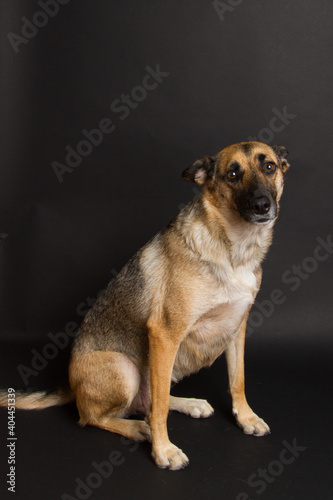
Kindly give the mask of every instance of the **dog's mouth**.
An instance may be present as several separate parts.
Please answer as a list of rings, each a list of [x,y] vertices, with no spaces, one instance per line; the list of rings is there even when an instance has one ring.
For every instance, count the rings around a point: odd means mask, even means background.
[[[242,211],[239,212],[243,219],[247,222],[258,225],[263,225],[267,224],[272,221],[276,218],[277,214],[276,206],[272,206],[269,211],[265,214],[260,214],[256,213],[252,210]]]
[[[247,222],[251,224],[259,225],[263,225],[267,224],[271,222],[276,218],[276,214],[272,211],[272,213],[265,216],[257,216],[259,215],[252,213],[254,212],[239,213],[243,219]]]
[[[257,223],[258,223],[262,224],[267,223],[273,220],[275,218],[271,217],[264,217],[260,218],[254,221]]]

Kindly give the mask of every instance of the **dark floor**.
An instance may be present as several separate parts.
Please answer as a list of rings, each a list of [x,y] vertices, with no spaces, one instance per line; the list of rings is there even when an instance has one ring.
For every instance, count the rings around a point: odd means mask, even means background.
[[[16,411],[16,494],[8,493],[5,483],[8,471],[7,424],[6,408],[0,410],[1,448],[1,498],[14,498],[28,500],[80,499],[91,498],[96,500],[169,499],[193,498],[198,499],[213,499],[326,500],[333,499],[332,412],[332,377],[333,373],[332,348],[324,345],[271,341],[262,349],[257,342],[249,342],[246,361],[248,399],[253,409],[269,423],[273,434],[262,438],[244,435],[236,425],[231,415],[231,405],[227,390],[225,360],[222,356],[209,370],[204,370],[177,385],[173,390],[174,394],[208,399],[215,409],[214,417],[198,420],[176,413],[170,414],[168,423],[171,440],[185,451],[191,462],[185,470],[174,472],[158,469],[152,462],[149,443],[137,444],[95,428],[80,428],[77,424],[78,415],[74,405],[39,411]],[[1,345],[0,384],[4,387],[25,387],[17,369],[18,365],[30,366],[33,348],[40,350],[41,345]],[[29,387],[46,388],[57,382],[59,372],[64,380],[68,353],[63,353],[50,361],[47,367],[29,378]]]

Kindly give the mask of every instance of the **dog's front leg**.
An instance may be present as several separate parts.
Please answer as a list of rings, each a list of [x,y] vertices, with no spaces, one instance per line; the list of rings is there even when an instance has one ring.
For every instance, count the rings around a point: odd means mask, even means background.
[[[169,410],[169,400],[172,370],[179,344],[171,337],[170,339],[170,333],[158,327],[154,326],[149,328],[149,362],[150,384],[151,406],[149,417],[149,422],[152,434],[152,455],[157,465],[162,468],[168,468],[172,470],[177,470],[185,467],[189,461],[186,455],[178,448],[170,442],[167,430],[167,418]]]
[[[270,433],[269,426],[257,415],[251,409],[247,402],[245,394],[244,369],[244,351],[247,317],[243,322],[239,331],[235,339],[230,343],[225,351],[226,355],[229,379],[229,387],[232,398],[233,413],[236,418],[238,424],[246,434],[250,434],[258,436],[262,436]]]

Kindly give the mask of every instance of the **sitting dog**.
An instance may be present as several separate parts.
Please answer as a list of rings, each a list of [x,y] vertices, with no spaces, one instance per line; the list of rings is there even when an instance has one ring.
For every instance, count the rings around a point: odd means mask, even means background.
[[[225,148],[215,156],[206,156],[196,161],[183,172],[183,178],[202,187],[200,195],[186,205],[174,219],[131,258],[116,278],[112,280],[86,316],[74,341],[69,369],[70,390],[52,393],[38,392],[32,394],[16,393],[16,408],[43,408],[76,400],[81,425],[92,425],[139,441],[147,439],[152,441],[152,455],[158,467],[176,470],[188,465],[188,457],[168,439],[167,418],[169,410],[177,410],[196,418],[212,416],[213,409],[207,401],[170,396],[171,381],[176,382],[206,366],[210,366],[224,351],[226,356],[233,413],[244,433],[259,436],[269,433],[269,426],[251,410],[244,393],[244,347],[247,318],[261,283],[261,263],[272,240],[272,230],[279,211],[279,202],[283,189],[284,175],[289,166],[286,159],[288,152],[283,146],[269,146],[259,142],[242,142]],[[125,418],[134,413],[145,413],[146,420],[134,420]],[[1,391],[1,403],[5,406],[7,393]]]

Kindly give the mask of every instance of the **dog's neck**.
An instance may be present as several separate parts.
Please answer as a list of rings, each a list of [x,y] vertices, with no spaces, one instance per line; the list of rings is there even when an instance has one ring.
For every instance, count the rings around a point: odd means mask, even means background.
[[[272,236],[274,221],[264,224],[254,224],[247,222],[240,217],[238,213],[230,209],[223,211],[219,210],[207,197],[200,196],[188,204],[186,224],[182,226],[182,232],[186,243],[195,253],[200,254],[201,258],[219,265],[219,262],[225,262],[225,258],[226,252],[233,269],[241,266],[246,267],[250,270],[255,271],[260,265],[267,252],[272,240]],[[201,217],[198,217],[198,213],[201,213]]]

